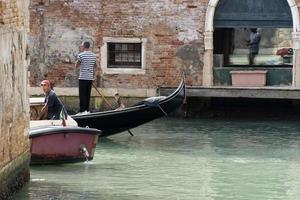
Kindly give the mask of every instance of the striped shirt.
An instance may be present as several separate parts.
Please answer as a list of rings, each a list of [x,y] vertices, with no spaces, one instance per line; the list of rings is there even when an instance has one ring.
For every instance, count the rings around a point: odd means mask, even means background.
[[[79,76],[79,80],[94,80],[94,68],[96,61],[96,57],[94,53],[90,51],[84,51],[80,53],[79,53],[77,58],[80,63],[80,69]]]

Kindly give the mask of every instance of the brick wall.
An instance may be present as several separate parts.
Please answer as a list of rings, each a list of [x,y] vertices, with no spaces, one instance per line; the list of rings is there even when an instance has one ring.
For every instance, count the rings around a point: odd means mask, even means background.
[[[204,30],[206,13],[209,0],[118,0],[112,1],[100,0],[31,0],[30,10],[31,14],[31,19],[30,23],[31,29],[30,39],[31,43],[31,85],[36,86],[44,77],[53,80],[57,86],[77,86],[78,72],[73,68],[79,45],[84,40],[92,41],[93,51],[97,54],[98,64],[102,63],[100,49],[103,44],[103,37],[115,37],[146,38],[146,74],[102,74],[101,78],[97,81],[99,86],[109,88],[155,88],[159,86],[174,86],[178,84],[182,71],[186,73],[187,85],[202,85],[202,77],[204,50]],[[300,5],[300,0],[295,1]]]
[[[28,115],[29,111],[27,89],[27,83],[26,79],[27,71],[26,66],[27,36],[29,15],[28,8],[29,1],[5,0],[7,1],[0,1],[0,60],[0,92],[1,96],[0,101],[0,199],[8,199],[9,195],[17,188],[21,186],[24,181],[28,180],[29,170],[28,164],[29,160],[28,125],[29,127]]]
[[[84,39],[92,42],[94,52],[96,53],[100,64],[100,51],[103,37],[113,37],[146,38],[146,74],[103,74],[98,81],[102,87],[149,88],[154,88],[160,85],[176,86],[179,81],[182,71],[186,72],[188,84],[201,85],[202,81],[203,54],[204,50],[203,43],[203,32],[207,0],[175,0],[126,0],[122,1],[92,0],[63,1],[47,0],[32,0],[30,6],[31,17],[30,24],[31,32],[30,36],[31,46],[31,85],[37,85],[41,79],[48,78],[55,81],[57,86],[76,86],[78,72],[73,68],[79,45]]]

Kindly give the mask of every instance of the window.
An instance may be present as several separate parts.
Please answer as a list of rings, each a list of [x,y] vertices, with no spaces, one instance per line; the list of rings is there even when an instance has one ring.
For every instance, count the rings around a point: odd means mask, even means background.
[[[108,43],[108,68],[141,68],[141,43]]]
[[[101,67],[104,74],[146,74],[146,48],[147,38],[137,38],[115,37],[103,37],[103,44],[101,48]]]

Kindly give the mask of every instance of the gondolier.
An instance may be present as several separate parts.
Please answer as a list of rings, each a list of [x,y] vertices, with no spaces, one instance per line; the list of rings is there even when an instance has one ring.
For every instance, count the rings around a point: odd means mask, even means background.
[[[92,83],[94,79],[95,71],[96,66],[97,68],[96,59],[96,55],[91,51],[90,50],[90,43],[86,41],[82,43],[80,47],[81,49],[81,53],[79,53],[77,59],[76,64],[76,68],[80,67],[79,68],[79,93],[80,103],[79,107],[80,107],[78,115],[79,114],[85,114],[89,113],[90,99],[90,95],[91,91]]]

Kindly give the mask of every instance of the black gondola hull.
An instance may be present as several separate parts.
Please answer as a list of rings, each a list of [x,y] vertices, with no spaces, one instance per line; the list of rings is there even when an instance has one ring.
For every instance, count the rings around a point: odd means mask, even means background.
[[[157,105],[151,106],[143,104],[131,107],[126,108],[122,110],[109,111],[99,112],[89,114],[81,115],[75,115],[71,117],[77,122],[79,127],[87,127],[94,128],[98,129],[102,131],[101,137],[108,136],[128,130],[158,118],[175,111],[183,104],[185,97],[185,83],[184,78],[181,83],[175,92],[162,100],[158,101]]]

